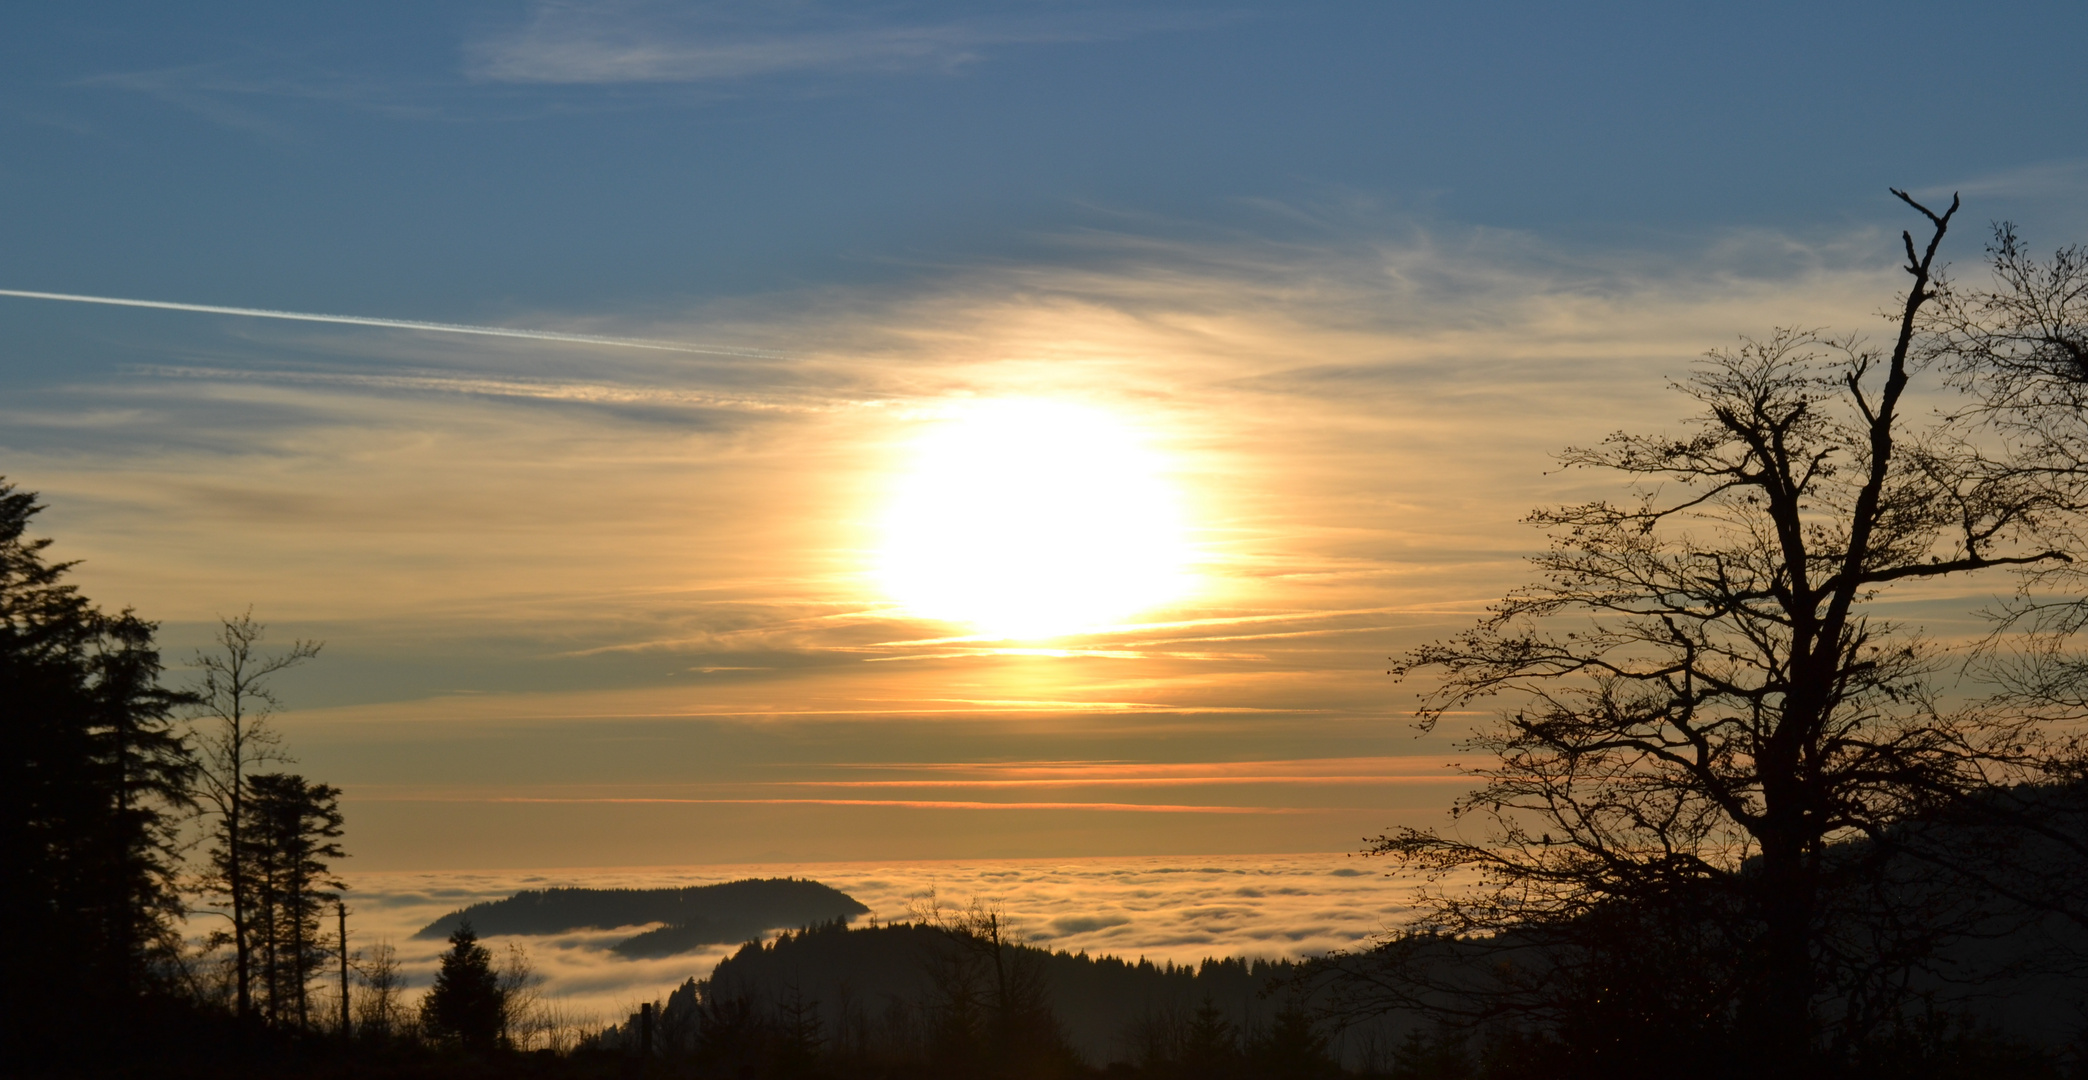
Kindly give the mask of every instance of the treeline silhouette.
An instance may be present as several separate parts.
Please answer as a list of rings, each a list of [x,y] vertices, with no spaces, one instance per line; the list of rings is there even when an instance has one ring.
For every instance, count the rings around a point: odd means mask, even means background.
[[[1047,951],[1013,941],[999,912],[976,905],[917,921],[854,929],[839,921],[745,945],[702,980],[694,979],[592,1040],[595,1048],[638,1055],[664,1074],[704,1076],[1081,1077],[1098,1071],[1146,1077],[1331,1077],[1343,1073],[1329,1027],[1289,990],[1297,968],[1289,962],[1213,960],[1191,967]]]
[[[1211,959],[1189,966],[1045,950],[1013,941],[996,913],[975,904],[963,912],[881,926],[851,927],[839,920],[745,945],[704,978],[695,978],[585,1042],[588,1052],[638,1058],[661,1075],[704,1077],[962,1077],[1107,1075],[1148,1078],[1377,1076],[1402,1080],[1504,1080],[1718,1074],[1731,1063],[1697,1060],[1692,1073],[1672,1071],[1720,1041],[1706,1026],[1700,994],[1745,954],[1676,954],[1671,943],[1692,930],[1605,917],[1582,929],[1582,945],[1604,934],[1608,950],[1599,968],[1545,936],[1469,939],[1407,935],[1366,953],[1303,961]],[[2078,954],[2088,936],[2010,922],[1957,957],[1959,983],[1930,983],[1930,1006],[1854,1049],[1838,1074],[1855,1080],[1998,1076],[2057,1079],[2078,1074],[2064,1050],[2078,1023],[2078,965],[2038,963]],[[1397,964],[1405,1001],[1358,1000],[1359,987]],[[2006,1035],[1990,1018],[2027,1009],[2042,1040]],[[1542,1016],[1503,995],[1543,993]]]
[[[8,746],[0,782],[0,993],[0,1056],[17,1069],[74,1070],[86,1062],[161,1049],[142,1036],[156,1018],[181,1028],[222,1018],[238,1026],[304,1031],[315,1027],[313,987],[329,957],[339,958],[337,996],[346,992],[345,918],[330,862],[344,856],[338,788],[261,766],[289,762],[267,720],[276,707],[269,678],[318,654],[319,644],[301,641],[273,654],[260,647],[265,628],[248,614],[223,620],[215,645],[195,657],[200,676],[191,687],[168,686],[153,624],[129,610],[111,614],[97,607],[65,579],[75,564],[48,560],[49,540],[29,537],[36,497],[0,479],[0,718]],[[198,951],[182,939],[189,915],[222,917]],[[194,834],[207,846],[199,863],[189,862]]]
[[[162,661],[153,641],[155,627],[128,610],[113,614],[99,610],[63,579],[71,566],[43,558],[50,541],[27,538],[28,522],[40,509],[33,496],[0,481],[0,699],[8,747],[0,788],[0,968],[4,972],[6,1040],[0,1054],[18,1061],[35,1052],[45,1033],[78,1032],[83,1013],[124,1009],[160,981],[164,960],[177,954],[179,824],[191,802],[196,765],[177,727],[176,714],[189,698],[161,685]]]

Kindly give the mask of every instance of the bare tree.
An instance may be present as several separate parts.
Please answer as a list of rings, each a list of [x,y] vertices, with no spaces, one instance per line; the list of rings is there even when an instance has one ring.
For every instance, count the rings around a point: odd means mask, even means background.
[[[2076,484],[2088,471],[2088,247],[2064,247],[2047,262],[2030,255],[2011,224],[2001,223],[1987,248],[1992,280],[1988,288],[1947,285],[1920,317],[1929,355],[1971,399],[1960,415],[2006,447],[2007,461],[1991,465],[2054,484]],[[2088,623],[2088,565],[2057,562],[2028,577],[2015,602],[2003,612],[2010,627],[2031,630],[2028,649],[1995,668],[2011,706],[2045,711],[2070,718],[2088,715],[2088,667],[2070,645]]]
[[[1876,874],[1896,824],[2039,774],[2035,718],[2004,710],[1945,709],[1933,684],[1943,651],[1880,609],[1898,587],[2005,568],[2066,565],[2070,553],[2047,534],[2080,500],[2079,475],[1998,466],[1944,421],[1911,431],[1906,397],[1920,354],[1922,311],[1936,296],[1935,258],[1958,204],[1939,214],[1895,191],[1930,224],[1925,245],[1903,234],[1910,285],[1895,313],[1890,347],[1795,330],[1712,354],[1679,389],[1701,410],[1682,436],[1616,434],[1598,448],[1565,451],[1567,465],[1621,473],[1633,497],[1537,511],[1530,520],[1553,536],[1537,563],[1544,580],[1511,593],[1476,628],[1398,659],[1400,677],[1440,676],[1419,714],[1425,729],[1453,710],[1501,696],[1512,704],[1469,744],[1491,759],[1457,813],[1487,823],[1484,837],[1405,828],[1376,839],[1372,851],[1435,876],[1478,873],[1479,887],[1427,891],[1437,957],[1482,941],[1544,948],[1522,990],[1555,996],[1572,990],[1571,949],[1702,980],[1684,1010],[1715,1023],[1728,1002],[1743,1045],[1780,1076],[1806,1073],[1822,1047],[1857,1039],[1889,1017],[1903,983],[1889,973],[1933,951],[1935,918],[1898,917]],[[1617,980],[1582,986],[1588,1001],[1616,1008]]]
[[[1987,469],[2007,470],[2054,490],[2078,485],[2088,474],[2088,246],[2063,246],[2043,260],[2031,253],[2012,224],[1998,222],[1986,250],[1990,274],[1984,285],[1949,284],[1921,315],[1928,355],[1971,400],[1957,417],[2005,451]],[[2055,914],[2088,929],[2088,747],[2077,734],[2058,761],[2053,784],[2006,793],[1971,806],[1952,824],[1978,837],[1978,843],[1933,853],[1931,862],[2033,911]],[[2022,587],[1994,612],[2001,627],[1986,644],[1979,672],[1998,689],[1989,706],[2073,727],[2088,716],[2088,660],[2080,641],[2088,625],[2088,563],[2054,562],[2023,576]],[[2069,947],[2047,958],[2062,965],[2088,966],[2075,936]]]
[[[355,1027],[366,1038],[386,1040],[398,1035],[409,1017],[401,999],[406,983],[397,960],[395,947],[388,942],[380,942],[369,949],[357,967],[361,992],[355,1000]]]
[[[270,685],[272,677],[319,655],[321,642],[298,639],[283,651],[269,653],[259,647],[267,629],[247,611],[235,617],[222,618],[213,648],[197,652],[193,662],[202,674],[192,690],[198,701],[192,738],[200,760],[197,793],[207,812],[217,818],[208,887],[225,899],[230,927],[227,937],[234,950],[235,1006],[239,1016],[252,1016],[252,887],[246,839],[249,773],[263,763],[286,763],[292,760],[281,748],[280,736],[267,722],[281,706]]]
[[[553,1023],[542,994],[545,977],[534,970],[527,953],[519,944],[510,941],[496,971],[502,1014],[502,1041],[507,1045],[524,1050],[533,1049],[537,1043],[550,1037]]]
[[[941,930],[951,947],[931,957],[929,975],[939,1000],[934,1003],[947,1053],[965,1054],[976,1060],[1009,1060],[1050,1057],[1063,1051],[1063,1035],[1051,1007],[1049,990],[1037,952],[1022,947],[1003,909],[975,897],[961,910],[945,905],[933,889],[909,903],[915,922]]]

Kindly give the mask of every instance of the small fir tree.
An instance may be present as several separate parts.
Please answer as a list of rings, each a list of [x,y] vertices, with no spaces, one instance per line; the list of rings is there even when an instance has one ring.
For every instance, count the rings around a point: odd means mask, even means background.
[[[500,1043],[504,1013],[504,995],[489,951],[481,945],[468,922],[461,924],[450,937],[450,949],[443,955],[432,987],[422,1002],[421,1018],[424,1032],[434,1038],[472,1050],[491,1050]]]
[[[1295,1002],[1288,1002],[1249,1041],[1247,1053],[1252,1075],[1265,1080],[1314,1080],[1341,1076],[1341,1067],[1329,1052],[1329,1040],[1306,1010]]]

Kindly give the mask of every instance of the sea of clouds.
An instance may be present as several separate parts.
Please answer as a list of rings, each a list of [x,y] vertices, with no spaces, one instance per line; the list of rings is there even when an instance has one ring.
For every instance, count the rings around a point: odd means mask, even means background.
[[[846,892],[872,909],[864,922],[907,921],[930,894],[947,907],[963,907],[974,899],[1002,910],[1021,939],[1044,948],[1183,964],[1224,956],[1295,958],[1360,947],[1411,918],[1414,880],[1388,877],[1382,863],[1338,854],[1109,858],[1034,860],[759,864],[508,872],[377,872],[350,874],[351,946],[393,945],[412,995],[429,986],[445,941],[414,939],[413,934],[445,913],[524,890],[569,886],[600,888],[668,888],[760,877],[790,876],[818,880]],[[619,928],[554,935],[486,938],[497,956],[519,947],[544,981],[542,991],[572,1017],[597,1021],[619,1019],[689,978],[702,978],[738,946],[721,946],[665,958],[625,960],[608,948],[637,931]]]

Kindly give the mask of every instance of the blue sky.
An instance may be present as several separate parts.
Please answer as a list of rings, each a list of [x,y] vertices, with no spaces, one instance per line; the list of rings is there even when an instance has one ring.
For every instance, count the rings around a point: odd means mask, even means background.
[[[2055,169],[2079,183],[2082,90],[2075,63],[2088,18],[2077,5],[1028,4],[109,4],[17,7],[3,17],[0,189],[15,211],[0,228],[0,273],[12,287],[479,320],[523,309],[628,310],[835,282],[887,281],[928,265],[1033,257],[1043,238],[1082,227],[1164,233],[1222,230],[1308,237],[1324,226],[1294,209],[1360,203],[1426,219],[1536,232],[1583,246],[1669,246],[1724,228],[1831,229],[1878,218],[1883,186],[2001,185],[1981,212],[2030,212]]]
[[[1158,5],[992,4],[15,5],[0,18],[0,288],[718,343],[743,355],[672,352],[0,298],[0,473],[45,496],[45,524],[93,597],[161,620],[177,661],[219,614],[253,608],[280,632],[326,638],[325,658],[285,681],[289,740],[311,774],[346,786],[363,867],[1341,850],[1383,825],[1440,815],[1447,742],[1413,739],[1383,658],[1460,626],[1525,575],[1527,507],[1600,489],[1546,470],[1557,447],[1677,419],[1663,386],[1701,352],[1783,324],[1867,329],[1898,287],[1896,232],[1913,221],[1885,187],[1968,202],[1946,254],[1976,275],[1984,222],[2013,218],[2036,248],[2088,238],[2088,92],[2077,63],[2088,15],[2079,5]],[[1064,401],[1123,418],[1171,464],[1206,586],[1169,608],[1043,651],[994,649],[894,605],[870,580],[874,525],[912,440],[968,401]],[[1924,597],[1946,637],[1964,597]]]

